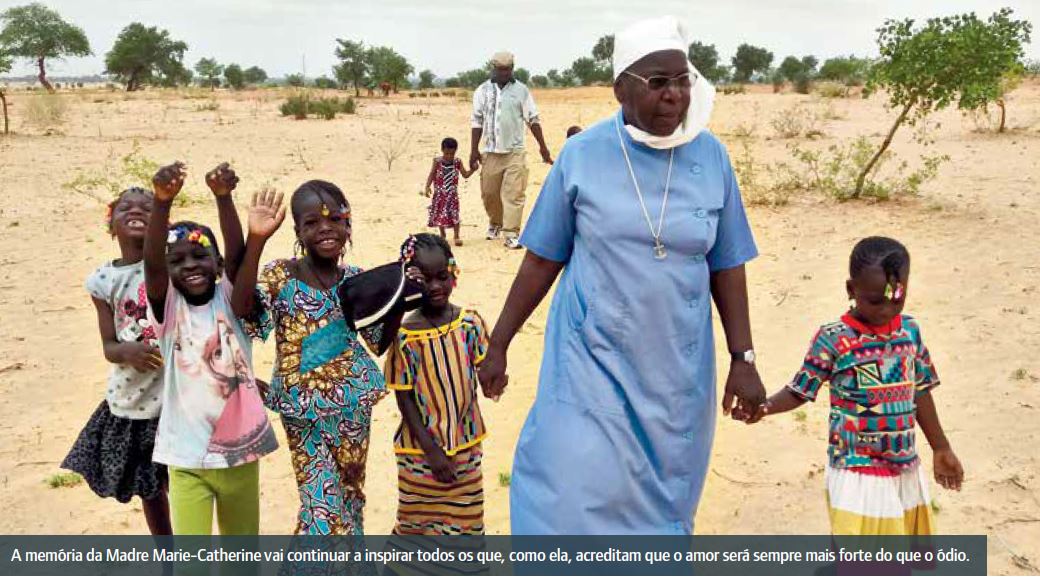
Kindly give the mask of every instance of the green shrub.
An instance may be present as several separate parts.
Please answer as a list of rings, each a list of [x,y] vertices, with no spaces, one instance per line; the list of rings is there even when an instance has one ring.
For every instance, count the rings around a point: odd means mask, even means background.
[[[815,138],[823,135],[819,125],[820,115],[815,111],[803,105],[799,104],[788,109],[780,111],[774,116],[770,123],[778,138],[785,139],[802,137]]]
[[[280,105],[280,111],[283,116],[291,116],[297,120],[305,120],[309,111],[309,106],[311,99],[308,93],[303,92],[289,96],[285,102]]]
[[[50,488],[55,489],[63,487],[74,487],[80,484],[84,481],[81,475],[71,472],[67,473],[55,474],[49,477],[46,481]]]
[[[356,113],[356,102],[353,97],[346,97],[341,103],[340,111],[346,114],[352,115]]]
[[[326,120],[330,120],[334,119],[341,106],[337,98],[322,98],[321,99],[311,100],[308,104],[308,112]]]
[[[823,81],[815,84],[815,93],[826,98],[844,98],[848,96],[850,92],[849,87],[841,83],[832,81]]]
[[[408,95],[409,98],[416,98],[417,94],[418,93],[413,92],[409,92]]]
[[[747,91],[746,86],[742,84],[727,84],[719,86],[719,90],[725,95],[738,94],[745,94]]]

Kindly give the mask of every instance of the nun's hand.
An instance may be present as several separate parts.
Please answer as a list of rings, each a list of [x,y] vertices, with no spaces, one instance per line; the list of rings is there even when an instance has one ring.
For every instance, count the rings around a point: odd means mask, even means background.
[[[505,350],[493,346],[488,349],[487,355],[478,368],[478,378],[485,397],[497,402],[508,383],[508,377],[506,373],[507,363],[507,355]]]
[[[754,365],[740,361],[736,361],[731,364],[723,396],[723,410],[726,415],[733,413],[736,420],[745,421],[752,419],[766,399],[766,391]]]

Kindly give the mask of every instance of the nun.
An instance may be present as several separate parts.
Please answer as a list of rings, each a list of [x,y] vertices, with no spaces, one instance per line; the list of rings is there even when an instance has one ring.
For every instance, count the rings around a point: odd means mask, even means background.
[[[758,254],[728,154],[718,139],[706,130],[716,92],[687,59],[690,36],[676,17],[663,17],[636,22],[616,35],[614,56],[614,93],[621,109],[568,140],[544,184],[520,242],[527,251],[501,313],[479,376],[486,395],[496,399],[507,386],[507,351],[512,338],[559,278],[549,314],[536,399],[523,427],[515,452],[510,493],[512,534],[690,534],[707,472],[716,420],[716,374],[711,301],[717,305],[731,358],[722,401],[723,411],[743,420],[766,398],[755,364],[744,265]]]

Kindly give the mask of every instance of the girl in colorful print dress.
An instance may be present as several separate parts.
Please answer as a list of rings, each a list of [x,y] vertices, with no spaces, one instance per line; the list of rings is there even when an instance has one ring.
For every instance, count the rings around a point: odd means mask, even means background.
[[[230,194],[239,180],[225,163],[207,175],[206,181],[215,194],[228,260],[223,261],[214,234],[208,227],[186,220],[169,225],[170,206],[182,187],[186,173],[184,164],[178,163],[160,169],[153,179],[155,202],[144,246],[144,269],[149,307],[149,320],[156,333],[164,365],[164,396],[153,460],[170,467],[170,502],[174,534],[211,534],[214,505],[222,535],[256,535],[259,530],[259,458],[276,450],[277,442],[262,403],[252,369],[250,342],[231,307],[232,282],[243,247],[241,227]]]
[[[63,462],[62,467],[79,473],[99,497],[112,497],[127,504],[134,495],[140,496],[145,519],[153,535],[171,534],[166,486],[168,480],[166,466],[153,462],[152,455],[162,402],[162,362],[155,334],[147,319],[147,300],[145,290],[143,256],[145,233],[153,206],[153,194],[145,189],[134,187],[124,191],[108,205],[107,226],[109,232],[119,243],[121,258],[102,265],[87,278],[86,286],[96,308],[105,357],[112,364],[106,397],[96,409]]]
[[[826,480],[832,535],[921,535],[934,533],[927,480],[916,451],[915,425],[919,425],[933,450],[934,479],[944,488],[960,490],[965,473],[942,429],[931,392],[940,382],[916,320],[902,312],[908,292],[910,257],[904,246],[891,238],[871,237],[860,241],[852,251],[847,289],[852,308],[839,321],[822,326],[813,339],[802,366],[791,382],[761,405],[751,421],[793,409],[815,399],[822,385],[830,385],[829,452]]]
[[[450,535],[484,533],[483,514],[482,454],[481,445],[486,433],[478,402],[476,369],[487,353],[488,337],[484,322],[476,311],[456,306],[449,301],[456,280],[457,270],[450,247],[443,238],[428,234],[409,237],[402,249],[403,262],[417,267],[424,277],[424,305],[406,318],[385,364],[390,388],[395,390],[403,420],[393,440],[398,466],[399,499],[397,520],[393,534]]]
[[[441,238],[446,237],[446,227],[453,228],[455,246],[461,246],[460,229],[460,206],[458,192],[459,176],[469,179],[473,172],[468,170],[456,155],[458,144],[454,138],[449,137],[442,140],[442,156],[434,159],[425,188],[425,195],[430,198],[432,186],[432,200],[430,205],[428,226],[439,228]]]
[[[287,435],[301,503],[294,533],[314,535],[359,535],[363,534],[364,485],[372,409],[386,391],[383,375],[343,316],[337,291],[344,280],[361,272],[358,267],[341,263],[352,235],[350,206],[341,190],[332,183],[316,180],[304,183],[293,194],[290,203],[299,255],[292,259],[278,259],[266,265],[258,277],[259,260],[266,241],[275,233],[284,215],[280,199],[264,193],[250,208],[248,241],[234,300],[236,313],[249,319],[251,335],[265,340],[274,332],[276,345],[276,362],[265,404],[280,415]],[[386,321],[387,338],[381,325],[361,331],[360,335],[377,354],[385,350],[400,324],[400,315]]]

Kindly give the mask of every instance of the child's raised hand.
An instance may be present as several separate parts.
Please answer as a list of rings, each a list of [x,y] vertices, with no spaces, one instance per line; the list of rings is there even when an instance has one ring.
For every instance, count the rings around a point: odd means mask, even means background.
[[[286,215],[286,208],[283,204],[283,195],[270,188],[265,188],[254,194],[249,208],[248,221],[249,234],[259,236],[266,239],[273,235],[281,225]]]
[[[935,481],[945,488],[960,491],[963,482],[964,474],[963,468],[959,460],[950,448],[940,450],[936,450],[933,455],[934,471]]]
[[[186,176],[186,166],[183,162],[177,161],[170,165],[165,166],[159,169],[152,179],[154,194],[156,200],[166,202],[173,200],[179,193],[184,183]]]
[[[227,162],[223,162],[206,174],[205,179],[207,185],[216,197],[220,197],[228,195],[235,189],[239,181],[239,179],[234,171]]]

